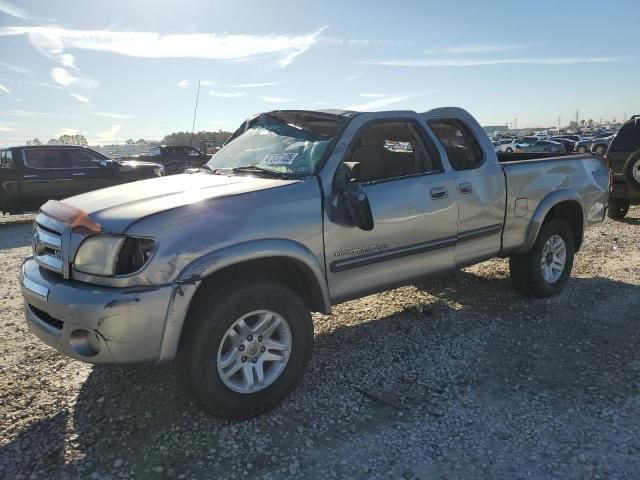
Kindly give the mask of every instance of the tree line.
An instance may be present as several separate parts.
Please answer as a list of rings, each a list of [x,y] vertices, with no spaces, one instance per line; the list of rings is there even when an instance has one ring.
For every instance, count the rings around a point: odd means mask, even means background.
[[[143,145],[156,146],[165,144],[178,145],[187,145],[199,148],[202,140],[210,141],[214,141],[216,146],[220,146],[224,144],[229,137],[231,136],[232,132],[219,130],[217,131],[203,131],[191,133],[192,132],[174,132],[164,136],[160,141],[143,139],[141,138],[137,140],[131,139],[127,139],[124,143],[128,145],[132,145],[136,144]],[[89,146],[86,139],[83,135],[77,134],[75,135],[63,135],[52,138],[45,143],[48,145],[66,145]],[[26,145],[44,145],[37,137],[26,141]]]

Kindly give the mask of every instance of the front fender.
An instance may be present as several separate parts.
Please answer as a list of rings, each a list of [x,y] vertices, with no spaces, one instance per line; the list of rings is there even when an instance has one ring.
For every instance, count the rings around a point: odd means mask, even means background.
[[[547,195],[538,205],[533,214],[526,233],[524,243],[518,251],[518,253],[526,253],[533,247],[543,223],[551,209],[562,202],[571,201],[577,203],[582,209],[582,201],[577,192],[567,189],[556,190]],[[584,220],[584,211],[583,218]]]
[[[177,277],[177,282],[190,282],[197,281],[225,268],[243,263],[247,261],[279,257],[295,260],[311,275],[321,296],[322,313],[329,313],[332,308],[324,271],[314,254],[305,246],[295,241],[284,239],[263,239],[249,241],[212,251],[193,261],[184,268]]]

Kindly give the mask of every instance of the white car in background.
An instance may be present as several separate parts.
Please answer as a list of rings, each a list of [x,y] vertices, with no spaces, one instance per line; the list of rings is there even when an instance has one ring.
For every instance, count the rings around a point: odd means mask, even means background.
[[[516,148],[516,139],[513,138],[509,139],[502,139],[496,142],[493,142],[500,144],[497,146],[495,146],[496,152],[511,153],[515,152]]]

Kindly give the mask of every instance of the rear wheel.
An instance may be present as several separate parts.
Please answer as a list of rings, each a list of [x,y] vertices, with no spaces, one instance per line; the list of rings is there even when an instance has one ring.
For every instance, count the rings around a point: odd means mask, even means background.
[[[609,198],[609,205],[608,214],[609,218],[617,220],[623,219],[627,214],[630,207],[630,199],[613,198]]]
[[[566,221],[558,218],[544,223],[531,250],[525,254],[510,256],[510,274],[514,288],[524,295],[536,298],[543,298],[558,294],[563,290],[567,283],[572,269],[575,248],[572,231]]]
[[[259,415],[276,407],[300,382],[310,358],[313,342],[313,325],[306,304],[297,292],[286,285],[267,281],[243,284],[234,288],[229,287],[213,295],[202,295],[197,298],[181,341],[178,359],[179,375],[188,396],[198,405],[210,414],[229,419],[245,419]]]
[[[627,159],[623,168],[623,173],[628,186],[636,191],[640,191],[640,151]]]

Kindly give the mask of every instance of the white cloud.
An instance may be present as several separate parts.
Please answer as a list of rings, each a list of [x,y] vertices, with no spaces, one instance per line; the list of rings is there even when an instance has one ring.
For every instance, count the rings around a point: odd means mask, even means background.
[[[381,98],[390,96],[388,94],[374,93],[363,93],[359,95],[364,98]]]
[[[60,67],[56,67],[52,69],[51,75],[54,81],[60,85],[66,87],[74,85],[84,88],[95,88],[98,83],[93,80],[85,78],[81,78],[73,76],[69,71]]]
[[[294,98],[287,98],[272,96],[258,96],[258,98],[266,102],[271,103],[287,103],[297,100]]]
[[[9,15],[17,18],[26,19],[30,18],[25,11],[20,8],[13,5],[5,0],[0,0],[0,11]]]
[[[187,79],[183,79],[176,85],[180,88],[187,88],[190,84],[189,80]]]
[[[58,85],[54,85],[49,83],[43,82],[29,82],[29,83],[34,85],[39,86],[56,89],[60,90],[64,90],[63,89],[62,87]]]
[[[23,75],[29,76],[33,76],[33,73],[29,70],[23,67],[12,64],[11,64],[4,62],[0,62],[0,67],[3,67],[8,69],[16,73]]]
[[[122,127],[121,125],[113,125],[110,129],[100,132],[96,134],[96,140],[103,142],[111,141],[115,140],[117,135],[120,131]]]
[[[60,56],[59,59],[60,62],[63,66],[71,68],[76,68],[74,62],[75,62],[75,58],[72,54],[65,53]]]
[[[376,99],[365,103],[352,105],[344,108],[346,110],[369,111],[384,107],[392,104],[401,102],[410,98],[409,96],[387,96],[380,98],[376,97]]]
[[[264,82],[260,83],[251,83],[232,85],[233,88],[256,88],[272,86],[280,85],[283,82]]]
[[[0,85],[0,91],[5,92],[5,93],[10,94],[11,92],[8,88],[1,84]]]
[[[225,98],[235,98],[239,97],[246,96],[246,92],[239,91],[237,92],[225,92],[213,90],[209,90],[209,94],[216,97]]]
[[[317,102],[313,102],[313,105],[319,105],[317,106],[327,105],[328,103],[329,102],[318,101]]]
[[[89,112],[93,115],[94,115],[107,118],[120,119],[130,119],[135,118],[133,115],[110,112]]]
[[[347,81],[353,81],[359,78],[359,75],[351,75],[346,78]]]
[[[269,55],[276,55],[280,57],[278,62],[282,67],[290,64],[296,57],[305,52],[318,42],[318,38],[326,27],[304,35],[275,34],[269,35],[196,33],[182,34],[163,34],[152,32],[121,32],[98,30],[75,30],[56,27],[26,26],[9,26],[0,28],[0,35],[28,35],[30,42],[46,56],[60,60],[60,56],[66,49],[81,49],[119,54],[133,57],[156,58],[198,58],[224,60],[234,60],[251,59]]]
[[[75,135],[79,133],[79,130],[74,128],[64,128],[58,132],[54,134],[54,137],[59,137],[63,135]]]
[[[351,38],[347,40],[347,44],[358,46],[365,46],[374,45],[381,46],[379,45],[402,46],[409,46],[413,45],[413,41],[390,39],[361,39]]]
[[[74,98],[80,102],[84,103],[88,103],[90,99],[89,98],[75,93],[71,93],[70,95]]]
[[[429,59],[407,60],[396,60],[366,62],[364,63],[372,65],[395,66],[418,67],[467,67],[491,65],[506,65],[511,64],[534,65],[568,65],[598,63],[609,63],[622,61],[623,57],[549,57],[545,58],[509,58],[482,60],[462,59],[448,58],[450,59]]]
[[[51,75],[55,82],[63,86],[69,86],[77,82],[77,78],[74,77],[68,73],[66,69],[60,68],[53,68]]]
[[[438,46],[425,50],[424,53],[429,54],[462,54],[485,53],[492,53],[516,50],[531,47],[531,45],[519,44],[466,44],[468,45],[448,46]]]
[[[7,125],[9,124],[0,124],[0,132],[11,132],[16,130],[14,127],[10,126]]]

